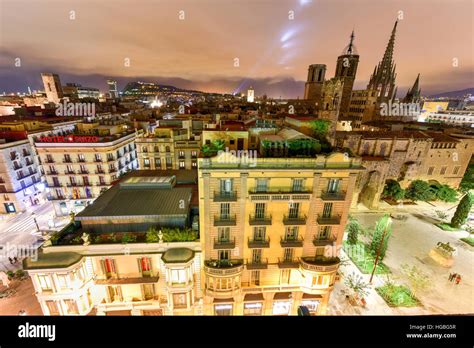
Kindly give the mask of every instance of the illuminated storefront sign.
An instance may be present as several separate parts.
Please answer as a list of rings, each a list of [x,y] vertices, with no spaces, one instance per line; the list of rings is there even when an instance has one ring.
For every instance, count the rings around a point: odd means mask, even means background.
[[[244,315],[262,315],[263,304],[260,302],[256,302],[258,303],[244,303]]]
[[[83,136],[70,135],[66,136],[45,136],[41,137],[39,141],[45,143],[95,143],[99,141],[99,137],[95,136]]]
[[[292,304],[288,301],[275,301],[273,304],[273,315],[288,315],[290,311],[291,305]]]
[[[318,307],[320,302],[317,300],[303,300],[301,304],[304,306],[306,306],[310,312],[317,312]]]

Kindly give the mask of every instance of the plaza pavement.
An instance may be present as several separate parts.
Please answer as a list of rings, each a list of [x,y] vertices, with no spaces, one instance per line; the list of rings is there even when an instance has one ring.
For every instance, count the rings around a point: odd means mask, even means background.
[[[402,308],[390,308],[375,291],[374,287],[382,285],[387,277],[382,275],[375,275],[373,285],[366,299],[368,305],[364,308],[350,305],[346,299],[344,291],[349,292],[344,283],[344,277],[336,284],[329,303],[328,315],[409,315],[432,314],[474,314],[474,296],[473,292],[474,272],[474,248],[458,239],[467,236],[467,232],[453,232],[443,231],[432,223],[438,221],[435,211],[441,210],[449,214],[448,221],[454,212],[457,204],[447,203],[441,203],[431,204],[422,202],[416,205],[396,206],[391,206],[382,201],[379,209],[375,211],[359,206],[351,211],[351,215],[358,219],[363,227],[374,227],[377,220],[385,213],[401,213],[407,215],[408,219],[404,221],[393,219],[392,232],[389,243],[387,253],[383,261],[392,271],[391,278],[397,283],[403,283],[404,279],[400,270],[401,264],[416,265],[431,278],[431,289],[416,294],[422,303],[422,307]],[[435,246],[437,242],[448,242],[457,249],[454,264],[451,268],[445,268],[433,261],[428,255],[429,251]],[[346,276],[352,273],[361,274],[357,267],[350,261],[346,265],[342,265],[340,270]],[[448,281],[449,272],[455,272],[462,275],[462,282],[458,286]],[[367,283],[371,275],[362,275]],[[342,257],[347,258],[343,252]]]

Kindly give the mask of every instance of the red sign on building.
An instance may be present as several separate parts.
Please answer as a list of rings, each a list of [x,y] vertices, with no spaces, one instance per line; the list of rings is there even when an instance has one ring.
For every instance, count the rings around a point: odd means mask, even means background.
[[[45,136],[41,137],[39,141],[45,143],[95,143],[99,141],[99,137],[95,136],[84,136],[69,135],[65,136]]]

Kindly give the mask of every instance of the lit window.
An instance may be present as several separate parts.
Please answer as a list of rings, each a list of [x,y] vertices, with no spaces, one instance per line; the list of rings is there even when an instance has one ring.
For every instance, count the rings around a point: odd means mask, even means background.
[[[232,304],[219,304],[214,306],[215,314],[217,316],[231,316],[232,314],[232,308],[233,308]]]
[[[50,277],[49,275],[38,275],[38,282],[42,290],[52,290]]]
[[[185,284],[187,281],[186,269],[174,269],[172,270],[171,271],[171,282],[174,284]]]

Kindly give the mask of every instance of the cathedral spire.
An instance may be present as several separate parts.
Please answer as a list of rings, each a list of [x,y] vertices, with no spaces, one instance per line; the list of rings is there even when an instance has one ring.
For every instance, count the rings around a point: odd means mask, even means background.
[[[395,42],[396,31],[398,22],[398,20],[396,20],[388,43],[384,54],[383,61],[389,62],[391,63],[393,59],[394,46]]]
[[[354,30],[353,30],[350,37],[350,42],[348,46],[348,49],[347,50],[349,54],[352,54],[353,52],[353,43],[355,35],[354,34]]]
[[[355,36],[354,31],[353,29],[350,37],[350,41],[349,44],[345,47],[342,53],[342,55],[358,55],[356,48],[354,44],[354,40]]]
[[[418,74],[416,79],[413,85],[408,91],[403,101],[406,102],[417,102],[420,100],[421,92],[420,88],[419,87],[419,82],[420,74]]]
[[[398,19],[394,25],[385,51],[382,60],[376,66],[374,72],[369,81],[368,89],[377,90],[377,103],[387,102],[395,97],[395,89],[396,67],[393,58],[397,25],[398,25]]]

